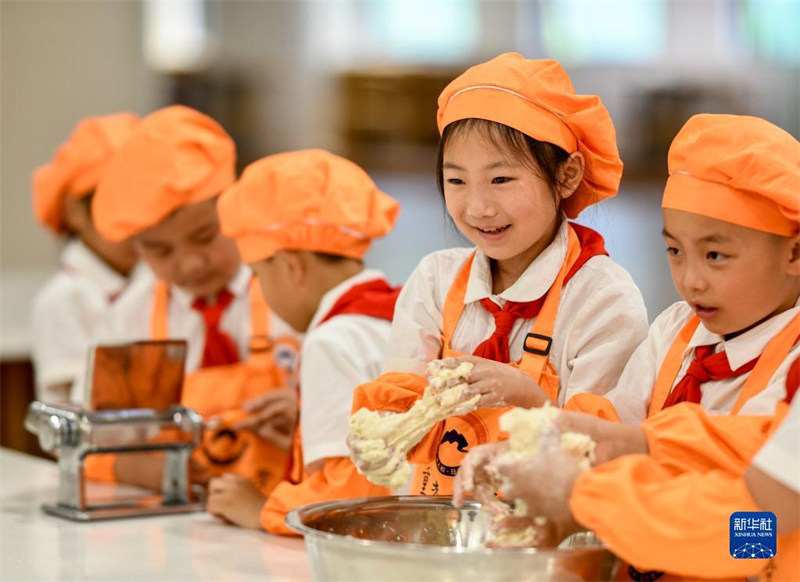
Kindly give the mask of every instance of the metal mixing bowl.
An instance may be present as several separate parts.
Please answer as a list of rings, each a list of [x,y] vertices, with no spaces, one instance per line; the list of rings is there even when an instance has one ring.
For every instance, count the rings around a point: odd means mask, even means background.
[[[425,497],[403,496],[358,499],[314,504],[294,510],[287,515],[287,525],[304,535],[314,579],[319,582],[426,582],[522,582],[610,580],[617,559],[590,533],[575,534],[563,542],[558,549],[489,549],[484,546],[488,536],[488,522],[478,502],[468,502],[460,509],[453,508],[449,497]]]

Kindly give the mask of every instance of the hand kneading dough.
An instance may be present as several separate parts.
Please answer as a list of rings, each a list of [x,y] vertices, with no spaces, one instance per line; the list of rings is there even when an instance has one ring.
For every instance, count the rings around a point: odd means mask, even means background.
[[[480,395],[470,396],[465,392],[467,388],[466,380],[473,366],[466,361],[455,368],[445,368],[439,359],[428,365],[429,384],[421,398],[407,412],[383,415],[379,412],[362,408],[352,415],[350,420],[351,434],[359,441],[360,459],[377,467],[361,472],[373,483],[395,489],[405,486],[411,476],[411,467],[406,460],[408,452],[439,422],[457,413],[462,414],[474,409]]]
[[[589,435],[567,431],[562,433],[556,428],[554,421],[560,410],[547,404],[545,407],[532,409],[514,408],[502,415],[499,420],[501,429],[509,433],[509,450],[500,458],[499,463],[510,462],[537,455],[543,452],[551,452],[560,448],[575,458],[581,469],[589,469],[594,458],[595,443]]]
[[[548,405],[542,408],[527,409],[515,408],[502,415],[499,420],[501,429],[509,433],[509,449],[497,461],[497,465],[512,464],[526,458],[531,458],[543,452],[551,452],[560,449],[566,452],[576,460],[581,470],[589,469],[594,458],[594,451],[596,444],[587,434],[566,431],[561,434],[553,422],[559,413],[557,408]],[[545,537],[546,518],[539,516],[533,517],[533,524],[517,528],[502,528],[496,527],[509,515],[521,517],[528,515],[528,507],[522,499],[514,499],[514,511],[500,512],[496,507],[491,518],[492,542],[495,546],[506,547],[518,547],[539,546]]]

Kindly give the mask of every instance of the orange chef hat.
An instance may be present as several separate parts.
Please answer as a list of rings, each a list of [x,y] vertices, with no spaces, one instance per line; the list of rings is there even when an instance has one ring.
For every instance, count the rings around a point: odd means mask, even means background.
[[[221,126],[211,118],[191,108],[176,104],[154,112],[143,120],[109,165],[92,202],[92,211],[96,226],[101,235],[112,241],[120,241],[155,225],[179,208],[214,197],[235,180],[235,167],[236,155],[234,142]]]
[[[65,143],[60,146],[51,162],[36,169],[33,176],[33,203],[35,216],[41,224],[59,235],[65,231],[62,214],[63,201],[67,197],[81,198],[92,193],[96,189],[101,177],[113,155],[129,136],[139,120],[135,114],[127,112],[86,118],[78,123]]]
[[[268,156],[248,166],[239,181],[224,192],[217,203],[223,234],[235,239],[244,261],[253,262],[271,257],[278,250],[307,250],[361,259],[374,239],[383,236],[392,229],[399,211],[398,203],[378,188],[364,170],[352,162],[323,150],[313,149]]]
[[[800,142],[788,133],[763,119],[749,116],[700,114],[689,119],[674,139],[669,150],[668,163],[669,174],[661,207],[684,211],[783,236],[792,236],[800,232]]]
[[[485,63],[473,66],[449,84],[439,96],[437,120],[440,134],[449,123],[464,119],[475,118],[497,122],[517,130],[537,140],[554,144],[571,153],[578,151],[584,155],[586,164],[583,180],[576,192],[561,205],[568,218],[574,218],[587,206],[616,195],[622,173],[623,165],[618,153],[615,128],[608,112],[597,95],[577,95],[567,74],[558,62],[551,60],[529,60],[516,53],[505,53]]]

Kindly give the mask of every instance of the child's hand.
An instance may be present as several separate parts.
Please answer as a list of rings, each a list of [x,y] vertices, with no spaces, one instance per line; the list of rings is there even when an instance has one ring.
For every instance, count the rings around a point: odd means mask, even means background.
[[[476,407],[493,407],[516,406],[526,408],[539,407],[550,400],[542,389],[532,378],[516,367],[475,356],[464,356],[456,358],[448,358],[442,361],[445,366],[454,368],[463,362],[469,362],[474,364],[467,380],[469,396],[482,395]]]
[[[636,425],[628,425],[601,419],[590,415],[574,412],[561,411],[554,421],[555,426],[563,433],[569,431],[586,434],[596,442],[593,465],[597,465],[627,454],[648,454],[649,449],[644,431]]]
[[[283,388],[269,391],[244,402],[243,409],[250,413],[247,417],[237,422],[232,426],[236,430],[251,430],[264,440],[284,450],[289,450],[298,416],[299,406],[297,391],[293,388]]]
[[[462,507],[466,494],[472,494],[475,499],[483,505],[489,507],[491,512],[493,506],[499,502],[495,494],[502,484],[500,475],[495,471],[490,469],[501,455],[508,450],[509,442],[503,442],[476,446],[465,457],[458,471],[454,484],[453,504],[457,507]]]
[[[210,481],[208,489],[208,497],[206,507],[208,512],[238,526],[253,529],[261,529],[260,518],[261,510],[267,498],[248,480],[238,475],[228,473]]]
[[[511,461],[498,461],[489,466],[487,470],[499,474],[503,482],[502,492],[506,499],[523,501],[526,507],[526,515],[536,518],[543,517],[552,522],[557,543],[572,533],[579,531],[581,527],[574,519],[568,504],[576,479],[581,472],[578,462],[573,456],[562,450],[542,451],[534,457],[527,457]]]
[[[392,456],[395,450],[385,439],[365,439],[359,438],[350,433],[346,439],[346,443],[350,450],[350,458],[362,474],[377,470],[384,466],[392,460]],[[380,450],[386,452],[377,458],[374,452],[376,445]],[[379,415],[384,416],[396,413],[388,411],[381,411]],[[382,440],[382,446],[378,446],[378,440]]]
[[[581,529],[572,516],[568,503],[576,479],[581,471],[575,459],[564,451],[543,452],[534,457],[527,457],[510,461],[502,458],[508,447],[507,442],[477,446],[464,458],[454,484],[454,505],[461,506],[466,493],[471,493],[489,511],[493,532],[497,537],[510,530],[534,527],[536,538],[524,545],[554,545],[572,533]],[[524,504],[524,512],[511,514],[509,506],[498,499],[494,493],[500,489],[505,499],[514,502],[521,500]],[[539,524],[536,518],[546,518],[547,522]],[[497,545],[508,545],[505,541]]]
[[[509,448],[509,443],[505,441],[476,447],[468,454],[462,463],[454,484],[453,504],[460,508],[467,493],[471,493],[489,514],[491,538],[487,543],[487,547],[549,547],[557,545],[567,534],[562,535],[562,531],[567,531],[572,524],[562,525],[553,520],[539,518],[548,516],[538,510],[540,503],[538,487],[547,487],[547,482],[532,482],[530,459],[508,462],[502,458]],[[501,490],[505,499],[517,503],[521,500],[526,504],[512,512],[511,506],[496,496],[497,490]],[[556,504],[566,504],[566,501],[557,501]],[[530,485],[534,490],[528,491]]]

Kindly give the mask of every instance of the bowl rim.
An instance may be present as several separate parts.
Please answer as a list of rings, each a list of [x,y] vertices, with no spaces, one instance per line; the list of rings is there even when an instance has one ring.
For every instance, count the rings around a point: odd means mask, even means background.
[[[367,540],[348,535],[325,532],[302,523],[301,514],[322,509],[337,509],[364,503],[395,503],[412,502],[427,505],[440,505],[446,508],[446,504],[453,498],[448,496],[395,495],[394,496],[364,497],[314,503],[293,509],[286,515],[285,522],[287,526],[305,537],[311,537],[318,541],[323,541],[350,547],[357,546],[396,551],[401,547],[416,552],[422,551],[435,554],[515,555],[519,554],[549,556],[553,554],[564,555],[567,551],[574,555],[585,553],[603,551],[611,553],[609,548],[599,540],[595,545],[563,549],[511,548],[463,548],[412,543],[404,543],[376,540]],[[481,504],[473,499],[464,500],[463,508],[480,510]],[[450,505],[453,510],[460,509]]]

